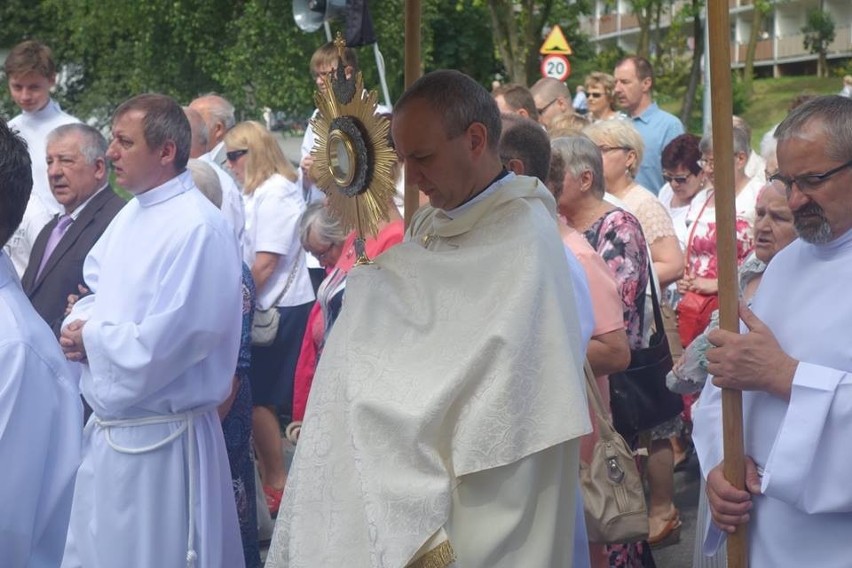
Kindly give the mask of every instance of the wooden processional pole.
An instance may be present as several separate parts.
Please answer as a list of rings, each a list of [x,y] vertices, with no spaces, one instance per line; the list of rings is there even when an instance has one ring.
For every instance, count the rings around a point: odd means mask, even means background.
[[[421,0],[405,0],[405,28],[404,39],[405,43],[404,82],[406,90],[421,76],[420,50],[421,46]],[[419,207],[419,191],[416,185],[409,184],[407,178],[405,182],[404,205],[404,222],[406,229],[409,225],[412,217]]]
[[[721,329],[739,332],[735,208],[734,163],[733,149],[732,100],[729,12],[729,0],[708,0],[707,21],[710,41],[708,47],[710,66],[712,126],[714,166],[715,208],[717,231],[718,278]],[[724,475],[738,489],[745,489],[745,472],[741,391],[723,388],[722,398],[724,457]],[[727,538],[728,568],[748,568],[747,541],[747,525],[739,525],[738,530]]]

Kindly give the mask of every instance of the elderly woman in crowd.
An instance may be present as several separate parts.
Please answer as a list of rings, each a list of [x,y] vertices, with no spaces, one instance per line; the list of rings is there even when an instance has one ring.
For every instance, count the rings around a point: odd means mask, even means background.
[[[767,265],[777,253],[795,240],[796,236],[792,213],[787,203],[785,188],[779,183],[768,183],[760,192],[756,203],[755,240],[754,251],[739,268],[739,293],[742,300],[749,304],[757,289]],[[707,336],[712,329],[719,328],[718,312],[716,310],[707,329],[691,343],[668,377],[668,385],[671,390],[685,394],[700,392],[708,376],[706,353],[710,345]],[[723,546],[712,558],[705,557],[702,551],[702,539],[696,539],[693,564],[693,568],[724,568],[726,564],[726,552]],[[704,534],[709,516],[703,478],[702,477],[696,532],[697,536]],[[768,152],[761,152],[769,167],[778,165],[770,163]]]
[[[733,133],[734,173],[735,207],[737,216],[744,219],[753,227],[755,214],[754,212],[757,196],[764,182],[757,178],[751,178],[746,173],[746,168],[751,152],[750,139],[746,130],[734,125]],[[712,132],[706,132],[702,138],[699,145],[702,157],[701,162],[709,186],[713,186],[713,177],[714,165]]]
[[[298,240],[298,219],[305,206],[295,170],[284,156],[275,138],[259,122],[244,122],[236,125],[225,136],[228,165],[243,189],[246,221],[244,251],[244,260],[250,267],[257,291],[257,306],[259,310],[277,309],[280,317],[277,333],[271,346],[253,346],[250,372],[253,403],[253,432],[263,488],[271,514],[277,514],[286,479],[278,416],[279,409],[288,414],[291,410],[293,379],[300,343],[314,296],[305,261],[305,254]]]
[[[254,469],[251,442],[252,401],[248,373],[250,365],[250,331],[255,302],[255,288],[248,265],[242,262],[242,291],[243,295],[242,328],[239,355],[230,396],[218,408],[228,456],[246,568],[259,568],[260,564]],[[200,160],[190,159],[187,166],[197,187],[216,207],[221,209],[223,196],[218,176],[210,165]]]
[[[668,143],[663,150],[661,159],[665,183],[659,192],[658,198],[670,215],[681,249],[686,249],[687,226],[686,217],[693,199],[705,188],[706,182],[703,169],[698,163],[701,158],[699,146],[700,138],[692,134],[687,133],[678,136]]]
[[[710,187],[700,198],[692,200],[685,219],[689,227],[685,246],[686,262],[683,278],[677,284],[678,293],[682,296],[690,292],[708,298],[713,304],[718,293],[715,205],[715,192],[712,187],[714,166],[712,136],[706,133],[700,143],[701,158],[699,162]],[[742,130],[734,127],[734,180],[736,196],[736,219],[735,226],[738,264],[742,264],[753,248],[753,224],[756,193],[749,179],[743,172],[749,151],[749,143]],[[683,346],[687,346],[703,329],[685,330],[681,320],[681,334]],[[679,308],[679,318],[683,321],[686,305],[682,299]],[[708,319],[701,325],[706,325]]]
[[[661,289],[678,280],[683,274],[684,260],[671,218],[666,210],[653,193],[635,182],[634,177],[643,157],[644,145],[638,131],[627,121],[616,120],[595,123],[585,129],[584,133],[600,148],[602,154],[606,192],[620,200],[638,219],[650,249],[654,272]],[[651,430],[651,443],[647,471],[650,492],[649,521],[649,542],[655,546],[678,541],[681,523],[678,511],[673,504],[674,488],[673,470],[674,466],[674,456],[670,438],[680,435],[684,425],[678,416],[671,420]]]
[[[568,225],[580,232],[607,264],[615,278],[621,301],[624,324],[631,349],[641,348],[645,313],[645,290],[649,277],[649,260],[646,243],[638,220],[632,214],[605,201],[602,158],[600,150],[585,136],[556,138],[551,143],[552,150],[550,171],[547,182],[548,189],[557,196],[557,209]],[[592,564],[614,567],[639,567],[653,565],[648,544],[642,543],[608,546],[602,564],[600,556],[605,554],[592,545]]]
[[[653,193],[634,181],[634,177],[643,157],[644,145],[638,132],[628,121],[608,121],[592,124],[583,131],[599,148],[603,157],[604,179],[606,192],[616,198],[639,220],[649,246],[656,276],[662,288],[679,279],[683,273],[683,255],[677,239],[671,218]]]
[[[616,119],[622,119],[627,116],[616,110],[615,100],[613,95],[615,84],[615,80],[613,76],[609,74],[601,72],[593,72],[585,78],[585,86],[587,97],[588,115],[593,122]]]
[[[300,237],[303,247],[317,258],[320,264],[329,272],[317,291],[317,301],[312,311],[303,339],[295,379],[292,421],[287,430],[287,436],[293,443],[297,441],[315,370],[326,339],[342,307],[347,275],[357,260],[354,246],[356,231],[343,235],[340,225],[326,206],[316,203],[307,208],[300,221]],[[392,246],[402,242],[404,230],[402,218],[393,203],[389,201],[387,209],[389,220],[380,222],[377,236],[366,239],[365,244],[367,255],[373,259]]]

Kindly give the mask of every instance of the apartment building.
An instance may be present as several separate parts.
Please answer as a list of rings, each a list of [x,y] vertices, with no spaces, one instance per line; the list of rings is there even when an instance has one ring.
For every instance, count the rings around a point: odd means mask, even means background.
[[[802,28],[806,25],[806,14],[813,9],[820,9],[832,15],[835,25],[835,38],[830,46],[827,56],[829,61],[852,58],[852,2],[848,0],[774,0],[772,9],[763,19],[755,54],[755,73],[766,76],[811,73],[815,72],[817,56],[804,49]],[[581,19],[581,31],[590,37],[599,50],[611,46],[618,46],[628,52],[635,52],[639,36],[639,21],[634,12],[630,0],[593,0],[592,14]],[[753,0],[728,0],[730,9],[732,68],[744,66],[747,45],[754,20],[754,9]],[[669,29],[676,14],[688,3],[681,0],[668,1],[661,13],[659,30],[662,35]],[[692,30],[688,22],[683,28],[688,35]],[[686,48],[691,48],[693,43],[690,37]]]

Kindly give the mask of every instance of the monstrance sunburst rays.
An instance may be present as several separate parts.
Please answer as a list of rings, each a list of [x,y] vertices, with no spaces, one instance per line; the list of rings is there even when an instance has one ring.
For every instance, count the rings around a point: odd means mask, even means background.
[[[376,236],[380,220],[388,220],[387,207],[395,191],[392,169],[396,159],[395,153],[388,143],[389,121],[376,113],[378,95],[376,91],[367,92],[363,87],[363,78],[360,72],[353,78],[346,78],[342,56],[345,43],[339,33],[336,43],[341,56],[335,75],[324,77],[325,91],[314,94],[319,113],[311,123],[316,135],[312,172],[317,184],[328,197],[328,204],[338,218],[345,231],[357,230],[356,248],[359,263],[369,262],[364,249],[364,238],[368,235]]]

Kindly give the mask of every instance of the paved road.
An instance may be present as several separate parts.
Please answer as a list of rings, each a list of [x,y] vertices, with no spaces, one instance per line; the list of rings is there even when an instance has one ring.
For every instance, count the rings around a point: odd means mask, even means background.
[[[300,148],[302,140],[302,137],[296,137],[284,136],[279,130],[272,133],[278,141],[286,157],[298,167],[301,157],[301,152]]]
[[[697,460],[693,455],[685,469],[675,473],[675,505],[680,511],[682,522],[681,540],[678,544],[654,550],[653,554],[658,568],[688,568],[692,566],[692,562],[698,501],[698,493],[700,489],[700,475]]]

